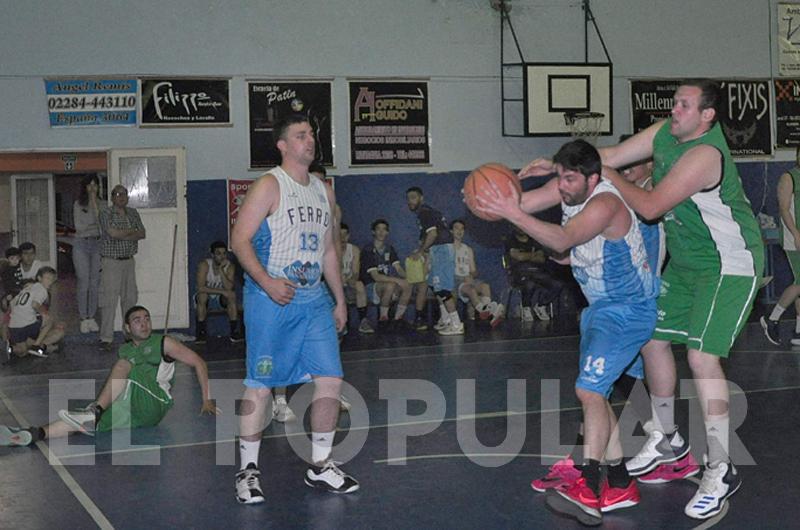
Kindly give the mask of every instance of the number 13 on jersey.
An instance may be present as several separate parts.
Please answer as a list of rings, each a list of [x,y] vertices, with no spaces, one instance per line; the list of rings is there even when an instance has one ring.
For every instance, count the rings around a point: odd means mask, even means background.
[[[319,248],[319,243],[320,243],[318,234],[314,232],[302,232],[300,235],[300,250],[303,251],[316,252]]]

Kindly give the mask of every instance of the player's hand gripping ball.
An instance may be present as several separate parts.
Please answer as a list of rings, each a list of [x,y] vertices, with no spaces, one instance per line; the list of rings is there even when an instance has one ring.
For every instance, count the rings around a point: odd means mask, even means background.
[[[512,189],[516,189],[517,194],[521,194],[521,186],[517,175],[505,165],[498,163],[488,163],[477,168],[470,173],[465,181],[463,188],[464,201],[474,215],[488,221],[496,221],[502,218],[493,214],[489,214],[478,210],[476,196],[487,191],[492,194],[489,182],[493,182],[497,187],[501,195],[506,196],[512,195]]]

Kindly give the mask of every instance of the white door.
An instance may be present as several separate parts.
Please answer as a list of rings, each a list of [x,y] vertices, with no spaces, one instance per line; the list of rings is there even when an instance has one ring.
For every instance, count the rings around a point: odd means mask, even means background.
[[[45,266],[57,267],[55,223],[55,195],[53,178],[52,174],[11,175],[11,200],[12,242],[16,246],[23,242],[32,242],[36,247],[36,258]]]
[[[165,326],[169,290],[170,270],[173,257],[173,231],[177,225],[174,254],[173,277],[168,323],[169,329],[189,327],[189,305],[188,297],[186,207],[186,160],[184,148],[165,148],[161,149],[112,149],[109,153],[109,191],[117,184],[125,185],[129,194],[129,207],[137,208],[146,230],[146,238],[139,241],[136,263],[136,274],[138,290],[138,304],[149,309],[154,328],[160,329]],[[121,318],[118,313],[114,323],[121,326]]]

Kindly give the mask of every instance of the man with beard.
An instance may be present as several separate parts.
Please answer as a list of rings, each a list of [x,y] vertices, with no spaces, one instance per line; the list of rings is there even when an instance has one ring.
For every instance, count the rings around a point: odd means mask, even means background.
[[[637,218],[610,183],[601,179],[600,155],[592,145],[581,139],[564,144],[552,160],[559,176],[538,189],[526,192],[521,197],[515,192],[507,196],[501,195],[497,186],[477,196],[481,211],[503,217],[558,254],[568,251],[573,274],[590,304],[581,314],[580,371],[575,387],[583,409],[584,433],[584,460],[580,477],[564,489],[552,489],[546,501],[554,510],[576,518],[584,524],[594,525],[602,523],[601,513],[638,504],[639,495],[635,480],[631,479],[623,462],[623,453],[616,429],[616,418],[608,400],[613,384],[635,360],[640,349],[652,335],[656,320],[657,278],[650,265]],[[561,226],[544,222],[528,214],[554,206],[560,202],[563,210]],[[606,462],[607,480],[601,481],[601,460]]]

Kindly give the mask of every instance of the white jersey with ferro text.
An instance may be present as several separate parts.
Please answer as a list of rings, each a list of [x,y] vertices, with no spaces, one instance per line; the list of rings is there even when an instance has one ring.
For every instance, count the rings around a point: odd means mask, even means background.
[[[319,179],[310,176],[308,184],[300,184],[287,174],[281,167],[277,166],[268,172],[276,178],[281,192],[277,210],[264,219],[251,240],[253,248],[261,264],[272,278],[285,278],[293,282],[299,290],[318,287],[323,273],[324,238],[332,219],[330,204],[325,184]],[[249,287],[262,288],[246,274],[246,283]]]

